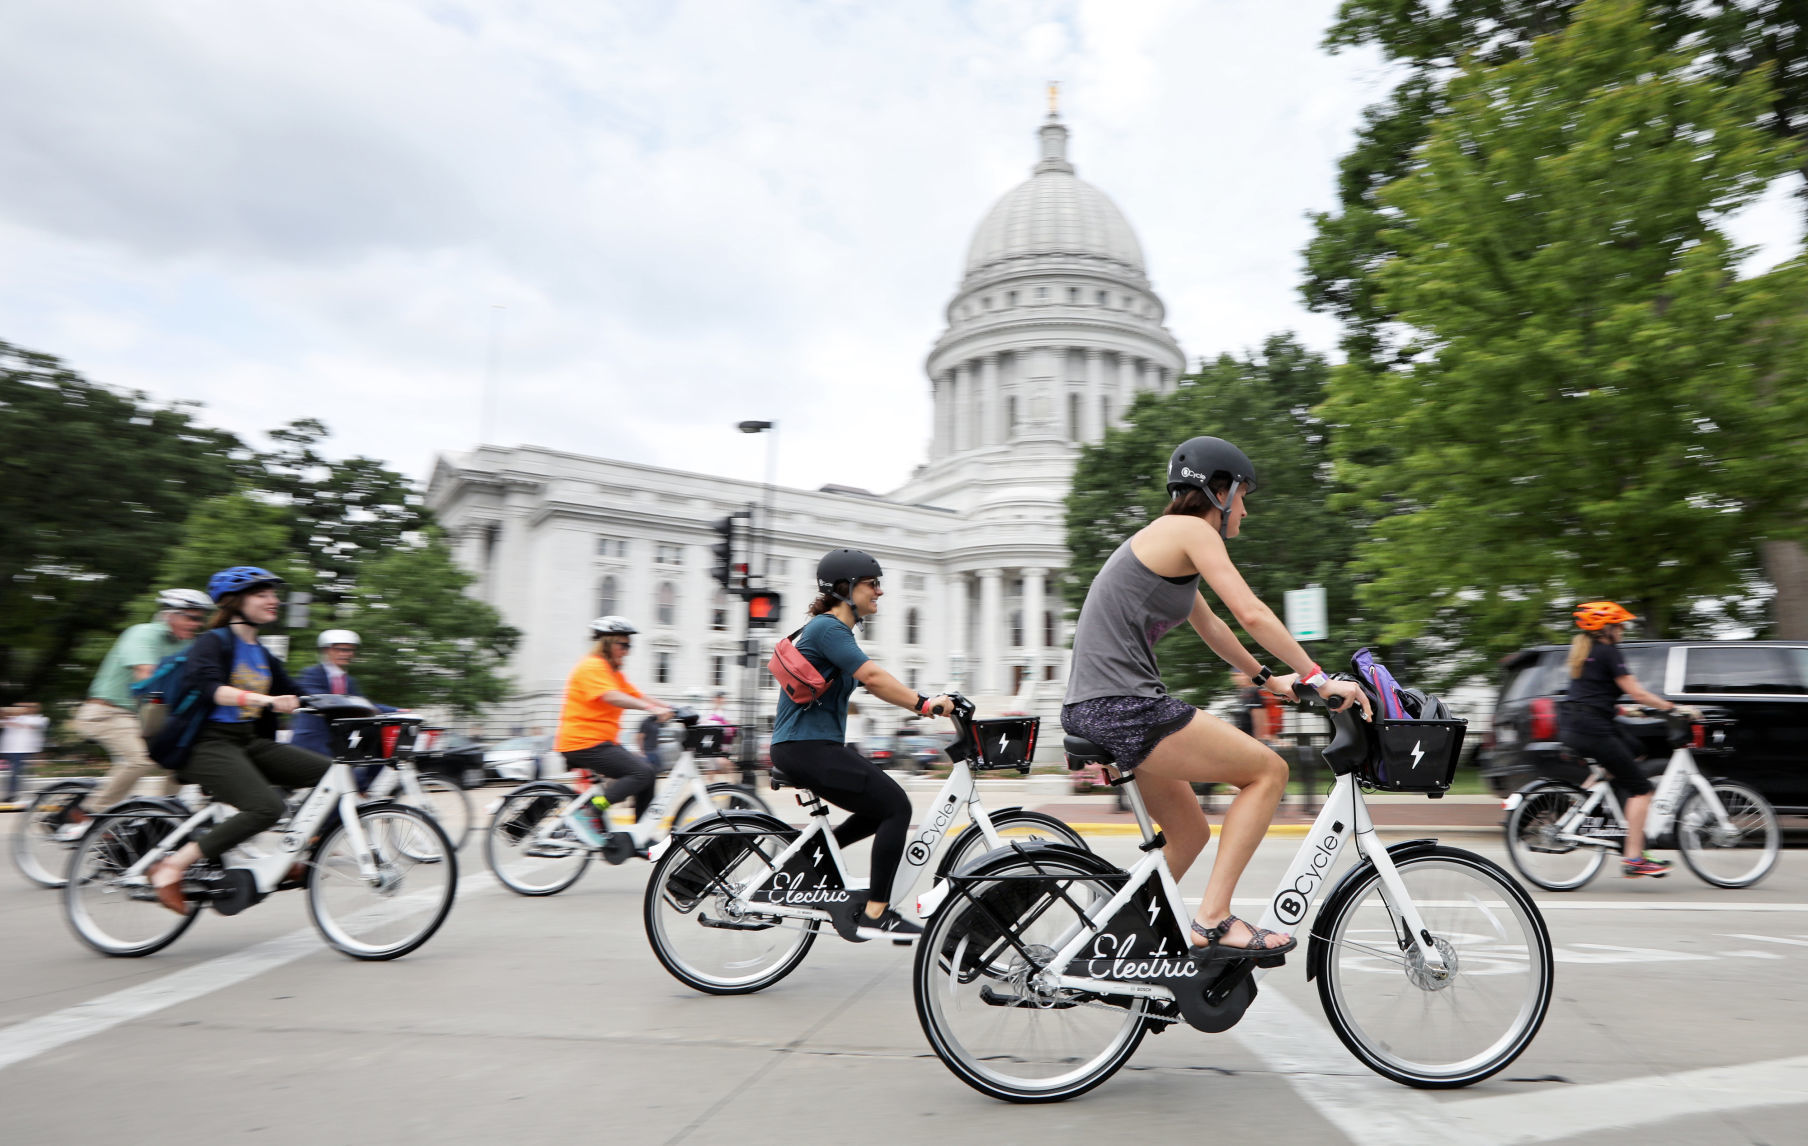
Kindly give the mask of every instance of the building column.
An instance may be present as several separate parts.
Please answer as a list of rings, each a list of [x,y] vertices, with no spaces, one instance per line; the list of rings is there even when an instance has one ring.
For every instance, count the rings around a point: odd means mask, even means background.
[[[1159,368],[1153,361],[1143,360],[1140,364],[1141,388],[1157,393],[1161,393],[1161,373]]]
[[[956,366],[954,372],[954,392],[957,396],[952,413],[953,423],[950,436],[954,451],[962,453],[978,444],[976,421],[977,404],[974,393],[974,378],[970,362],[963,361]]]
[[[946,614],[949,630],[945,646],[949,660],[947,686],[954,689],[966,689],[966,683],[972,676],[972,659],[967,645],[968,609],[968,581],[965,573],[955,573],[948,576],[946,583]]]
[[[980,357],[980,403],[976,429],[981,432],[980,445],[991,446],[1001,444],[1006,436],[1003,428],[1003,401],[1000,384],[999,355],[995,353],[987,353]]]
[[[1101,440],[1104,432],[1107,427],[1101,403],[1107,391],[1104,383],[1101,352],[1095,348],[1085,349],[1085,385],[1082,391],[1082,423],[1085,443],[1096,443]]]
[[[1137,363],[1128,355],[1120,352],[1118,356],[1118,410],[1120,418],[1135,400],[1137,387]]]
[[[978,571],[980,585],[978,655],[973,677],[979,686],[978,690],[981,695],[993,695],[1002,691],[1002,667],[1000,663],[1003,644],[1002,569],[992,568]]]
[[[952,423],[952,400],[953,372],[946,370],[932,380],[933,412],[930,457],[932,461],[945,457],[953,450],[948,431]]]
[[[1045,654],[1043,615],[1045,607],[1045,594],[1047,570],[1042,568],[1026,568],[1021,571],[1023,582],[1022,606],[1024,614],[1024,651],[1029,679],[1039,682]]]

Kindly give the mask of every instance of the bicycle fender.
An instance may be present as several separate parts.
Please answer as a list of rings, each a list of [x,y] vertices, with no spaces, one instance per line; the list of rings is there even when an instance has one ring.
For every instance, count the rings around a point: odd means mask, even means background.
[[[1546,777],[1542,777],[1528,782],[1509,795],[1503,802],[1503,811],[1510,812],[1521,804],[1526,797],[1537,791],[1553,786],[1573,788],[1577,786],[1565,781]]]
[[[946,839],[947,846],[943,850],[933,874],[932,883],[946,878],[949,873],[948,866],[957,850],[958,841],[965,838],[967,834],[978,830],[978,826],[970,820],[961,830]],[[1022,806],[1010,806],[994,810],[988,810],[988,815],[995,819],[1009,814],[1023,811]]]
[[[1318,922],[1332,914],[1331,909],[1350,896],[1359,879],[1365,879],[1374,866],[1371,860],[1365,860],[1353,867],[1342,877],[1325,898],[1315,914],[1309,940],[1306,963],[1306,978],[1309,983],[1324,969],[1331,943],[1318,931]],[[1437,839],[1427,838],[1406,841],[1389,846],[1386,851],[1396,862],[1439,847]],[[1555,781],[1534,781],[1528,788]]]
[[[670,838],[675,840],[695,834],[705,829],[705,825],[727,822],[740,829],[781,836],[789,840],[800,834],[801,830],[771,814],[741,810],[717,811],[693,821],[680,830],[674,832]]]
[[[505,801],[518,795],[529,794],[559,795],[568,800],[577,794],[577,790],[571,786],[555,781],[541,780],[529,782],[511,790],[501,798]]]
[[[99,815],[106,817],[139,812],[153,811],[172,815],[185,820],[195,813],[177,797],[158,797],[140,796],[129,798],[111,807]]]
[[[1121,876],[1125,874],[1123,869],[1091,851],[1053,842],[1015,842],[984,854],[974,860],[963,873],[953,873],[952,878],[980,878],[989,873],[991,867],[1009,861],[1017,861],[1029,856],[1043,856],[1065,859],[1086,866],[1093,874]]]

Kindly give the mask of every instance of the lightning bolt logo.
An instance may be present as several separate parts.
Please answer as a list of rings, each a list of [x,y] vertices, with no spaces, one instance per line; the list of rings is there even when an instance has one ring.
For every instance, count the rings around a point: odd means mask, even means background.
[[[355,748],[359,745],[362,735],[361,731],[353,731],[348,738],[348,748]]]
[[[1000,756],[1004,754],[1008,746],[1009,742],[1008,734],[1001,736],[998,746],[997,751]]]
[[[1155,923],[1160,909],[1160,903],[1157,901],[1151,903],[1149,910],[1149,922],[1152,927]]]
[[[813,866],[820,866],[823,855],[822,849],[819,847],[813,852]]]
[[[1422,741],[1416,741],[1411,754],[1414,760],[1413,771],[1419,766],[1423,755],[1422,746]]]

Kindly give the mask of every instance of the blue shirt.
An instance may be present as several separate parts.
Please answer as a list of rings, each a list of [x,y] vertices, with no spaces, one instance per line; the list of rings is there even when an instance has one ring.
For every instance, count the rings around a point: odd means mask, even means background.
[[[234,639],[232,667],[228,682],[232,687],[267,696],[272,686],[273,678],[268,657],[262,645]],[[262,711],[262,705],[253,708],[236,705],[216,705],[209,717],[213,722],[236,723],[256,720]]]
[[[860,648],[848,626],[831,614],[821,614],[807,623],[793,643],[826,678],[831,671],[839,670],[839,674],[821,698],[811,705],[799,706],[781,691],[771,743],[775,744],[792,741],[825,740],[845,744],[847,707],[856,685],[855,674],[869,659]]]

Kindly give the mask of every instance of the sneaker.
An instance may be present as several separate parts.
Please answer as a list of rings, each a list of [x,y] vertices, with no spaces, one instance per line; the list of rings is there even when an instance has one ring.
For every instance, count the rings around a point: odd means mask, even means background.
[[[1632,878],[1646,876],[1660,878],[1668,874],[1670,864],[1666,862],[1655,861],[1644,855],[1636,859],[1622,860],[1623,877]]]
[[[77,841],[83,834],[87,826],[86,821],[78,823],[74,822],[66,823],[57,828],[53,836],[54,843],[71,843]]]
[[[901,945],[910,943],[922,934],[922,927],[904,919],[894,910],[888,907],[876,919],[860,916],[856,930],[857,936],[863,940],[890,939]]]
[[[609,828],[606,813],[592,804],[587,804],[566,818],[578,840],[588,847],[600,849],[608,844],[612,834]]]

